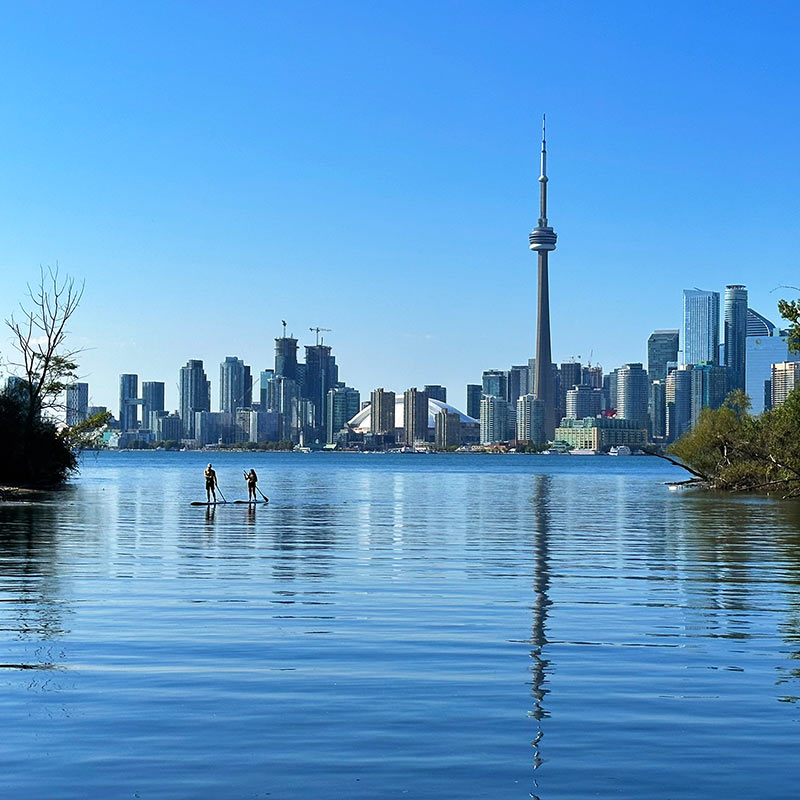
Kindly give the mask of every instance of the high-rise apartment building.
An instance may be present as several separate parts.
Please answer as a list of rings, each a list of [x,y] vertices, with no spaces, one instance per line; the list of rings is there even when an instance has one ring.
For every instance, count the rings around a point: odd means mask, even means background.
[[[134,431],[138,428],[138,375],[134,374],[120,374],[119,416],[120,430],[123,433]]]
[[[598,365],[594,366],[589,365],[582,368],[582,383],[593,388],[602,389],[603,387],[603,371],[602,366]]]
[[[505,400],[508,398],[508,372],[505,370],[499,370],[494,369],[490,370],[485,370],[482,374],[482,395],[499,397]]]
[[[370,397],[370,430],[371,434],[394,435],[396,424],[395,418],[396,396],[394,392],[386,391],[381,387],[374,390]]]
[[[696,426],[703,408],[709,408],[714,409],[719,408],[725,399],[728,389],[728,371],[726,367],[716,364],[699,364],[693,366],[691,373],[691,428]]]
[[[683,365],[668,373],[665,386],[666,408],[666,431],[667,441],[672,442],[679,438],[691,428],[692,396],[692,385],[691,374],[693,370],[692,365]]]
[[[706,291],[698,289],[684,289],[683,294],[683,364],[697,364],[702,363],[719,364],[720,296],[718,292]]]
[[[466,389],[466,415],[477,421],[480,417],[480,401],[483,393],[482,389],[482,385],[471,384],[467,384]]]
[[[406,444],[412,445],[416,442],[423,442],[427,440],[428,432],[428,398],[424,391],[420,391],[415,387],[404,391],[404,427]]]
[[[87,419],[88,415],[88,405],[89,387],[88,383],[77,382],[67,386],[65,403],[66,409],[66,425],[73,426]]]
[[[191,439],[196,438],[195,426],[196,422],[196,413],[204,411],[210,412],[210,385],[205,372],[202,360],[189,360],[185,366],[180,368],[179,377],[179,412],[184,425],[184,438]]]
[[[746,382],[746,344],[748,313],[747,305],[748,295],[746,287],[742,285],[728,285],[725,290],[724,311],[724,363],[728,371],[728,391],[739,390],[744,390]]]
[[[329,445],[335,443],[337,434],[345,428],[348,421],[360,411],[360,393],[354,388],[344,386],[329,389],[327,399],[326,440]]]
[[[152,416],[153,412],[160,412],[165,410],[165,386],[164,382],[152,381],[146,381],[142,383],[142,427],[155,433],[156,428],[156,424]]]
[[[153,418],[156,423],[154,432],[156,441],[179,441],[182,437],[183,426],[181,418],[177,413],[161,415],[164,412],[153,412]]]
[[[434,438],[435,446],[439,449],[445,449],[451,447],[458,447],[461,443],[461,420],[459,414],[451,412],[446,408],[442,408],[434,415],[435,425],[435,431]]]
[[[508,402],[515,407],[518,398],[531,392],[530,381],[530,371],[528,365],[513,365],[508,372]]]
[[[550,324],[548,258],[550,251],[555,250],[557,237],[552,227],[548,225],[547,211],[546,136],[543,117],[543,133],[541,154],[540,195],[540,213],[537,226],[529,236],[530,249],[537,253],[538,261],[538,287],[536,347],[534,367],[533,394],[544,403],[545,417],[545,434],[548,440],[553,440],[556,422],[556,388],[552,367]]]
[[[650,335],[647,344],[648,365],[647,370],[650,381],[656,380],[665,381],[667,373],[667,364],[678,361],[679,339],[679,330],[675,329],[654,330]]]
[[[252,405],[252,377],[250,368],[240,359],[234,356],[229,356],[220,364],[219,407],[222,412],[229,413],[235,413],[237,409],[249,409]]]
[[[649,382],[648,375],[641,363],[629,363],[617,370],[617,417],[634,421],[640,428],[649,429],[648,403],[649,399]]]
[[[788,395],[800,385],[800,362],[794,361],[788,361],[786,362],[773,364],[771,372],[771,403],[773,408],[779,406],[787,399]]]
[[[518,398],[516,405],[516,439],[522,441],[529,441],[536,444],[543,444],[547,442],[545,431],[544,402],[536,399],[533,394],[529,393]]]
[[[430,399],[438,400],[444,403],[447,403],[447,392],[446,387],[439,385],[425,385],[424,390]]]
[[[507,403],[504,398],[492,395],[483,395],[481,400],[480,421],[480,440],[482,444],[488,444],[505,441],[509,439],[508,424],[509,415]]]
[[[313,403],[313,428],[318,429],[325,427],[327,418],[327,402],[328,392],[334,385],[338,379],[338,369],[334,375],[335,360],[331,353],[331,347],[325,344],[305,346],[305,376],[300,395]]]
[[[666,379],[652,381],[650,388],[650,401],[649,412],[651,424],[651,437],[653,441],[659,441],[663,442],[666,438],[667,432],[666,405]]]
[[[602,392],[586,385],[581,384],[575,386],[566,392],[565,418],[580,419],[597,416],[601,410],[601,396]]]

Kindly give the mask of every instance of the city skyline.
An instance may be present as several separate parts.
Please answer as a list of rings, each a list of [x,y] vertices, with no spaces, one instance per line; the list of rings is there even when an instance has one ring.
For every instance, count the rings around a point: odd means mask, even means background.
[[[175,366],[193,357],[215,365],[232,352],[257,370],[268,363],[272,340],[287,317],[295,331],[324,325],[354,386],[465,385],[480,367],[526,363],[536,348],[530,313],[537,299],[530,254],[521,239],[536,214],[535,180],[541,111],[548,114],[560,250],[550,278],[553,361],[580,356],[608,367],[647,360],[644,340],[652,329],[679,327],[674,292],[697,285],[722,292],[727,284],[747,284],[750,306],[777,322],[775,286],[796,284],[795,200],[800,186],[794,137],[800,111],[784,100],[796,91],[791,30],[799,9],[727,4],[712,26],[679,26],[681,4],[652,8],[624,2],[611,23],[601,7],[462,6],[457,16],[433,5],[399,4],[388,27],[384,11],[346,3],[308,13],[294,9],[263,9],[244,3],[223,16],[144,7],[115,10],[114,21],[90,9],[4,9],[1,38],[8,67],[7,96],[17,115],[4,128],[0,271],[0,316],[9,316],[40,264],[55,264],[86,282],[86,296],[71,326],[73,344],[85,347],[79,374],[91,385],[94,402],[112,404],[121,370],[166,381],[167,406],[176,407]],[[742,260],[741,232],[759,227],[759,269]],[[532,49],[527,32],[534,21],[549,32]],[[752,201],[753,143],[758,147],[758,193]],[[347,32],[343,39],[331,40],[330,28]],[[400,294],[401,279],[417,291]]]

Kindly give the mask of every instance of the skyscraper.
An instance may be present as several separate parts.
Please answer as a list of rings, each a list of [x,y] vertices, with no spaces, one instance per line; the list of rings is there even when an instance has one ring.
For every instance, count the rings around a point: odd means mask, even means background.
[[[120,381],[119,417],[120,431],[123,433],[136,430],[138,421],[138,375],[134,374],[120,374]]]
[[[332,378],[331,371],[335,361],[331,353],[331,347],[324,344],[305,346],[305,378],[300,394],[314,404],[313,417],[313,427],[319,429],[325,426],[327,417],[326,408],[328,392],[335,382]]]
[[[461,421],[460,414],[448,411],[447,407],[443,407],[435,415],[435,433],[434,438],[435,446],[439,449],[444,449],[450,447],[456,447],[461,444]]]
[[[156,424],[154,420],[151,416],[153,412],[165,411],[165,382],[147,381],[142,383],[142,427],[155,432],[156,428]]]
[[[490,370],[485,370],[482,374],[482,395],[499,397],[505,400],[508,400],[508,372],[505,370],[499,370],[494,369]]]
[[[566,392],[565,405],[565,418],[582,419],[586,417],[593,417],[600,413],[601,409],[601,391],[586,385],[576,385]]]
[[[396,397],[394,392],[386,391],[381,387],[376,389],[371,393],[370,404],[370,432],[374,434],[390,435],[395,433],[395,411]]]
[[[773,409],[783,403],[791,392],[800,386],[800,362],[784,362],[772,364],[771,393],[771,402]]]
[[[427,440],[428,428],[428,398],[424,391],[420,391],[414,387],[404,391],[404,419],[405,443],[412,446],[415,442],[423,442]]]
[[[650,381],[656,380],[665,381],[667,374],[667,363],[678,361],[679,337],[679,330],[675,329],[654,330],[648,338],[647,347],[648,365],[647,370]]]
[[[696,426],[703,408],[717,409],[725,399],[728,389],[728,371],[726,367],[716,364],[702,364],[694,366],[691,372],[691,427]]]
[[[745,390],[751,401],[751,413],[758,414],[764,410],[772,407],[771,394],[772,364],[800,360],[800,354],[788,352],[788,337],[785,331],[779,331],[770,321],[764,320],[768,326],[754,326],[748,329],[757,331],[768,330],[765,334],[747,335],[746,340],[746,381]]]
[[[482,444],[488,444],[506,441],[508,437],[508,404],[504,398],[490,395],[484,395],[481,400],[480,419],[480,440]]]
[[[744,391],[746,378],[746,343],[748,312],[747,306],[748,294],[745,285],[728,285],[725,290],[724,313],[724,361],[729,373],[728,380],[728,391],[740,389]]]
[[[77,382],[66,386],[66,425],[73,426],[87,419],[88,413],[88,401],[89,387],[88,383]]]
[[[665,395],[666,405],[666,435],[667,441],[675,441],[691,428],[691,413],[692,385],[691,374],[693,370],[692,365],[682,365],[677,369],[669,372],[666,379]]]
[[[276,377],[283,377],[295,380],[297,379],[297,357],[298,341],[296,338],[283,336],[275,339],[275,365],[274,372]]]
[[[529,393],[518,398],[516,405],[516,439],[523,441],[529,441],[541,445],[547,441],[544,429],[544,407],[542,401],[535,399],[534,395]]]
[[[238,409],[250,408],[252,404],[252,379],[250,367],[244,364],[243,360],[233,356],[228,356],[220,365],[220,411],[227,413],[234,413]]]
[[[274,387],[272,380],[275,374],[273,368],[260,371],[259,396],[260,411],[272,411],[275,405],[274,398]]]
[[[684,307],[683,326],[683,364],[697,364],[702,363],[719,364],[719,293],[697,289],[684,289],[683,294]]]
[[[466,389],[466,415],[476,420],[480,419],[480,402],[482,394],[482,385],[471,384],[467,384]]]
[[[536,398],[542,400],[544,407],[545,433],[548,440],[553,440],[555,429],[555,383],[553,378],[550,333],[548,252],[555,249],[557,237],[547,220],[547,191],[545,122],[543,116],[540,186],[540,214],[537,227],[529,235],[530,249],[538,253],[538,291],[537,324],[534,383],[533,392]]]
[[[179,379],[179,408],[184,427],[184,438],[195,439],[195,428],[196,412],[210,411],[210,398],[209,383],[204,368],[202,360],[189,360],[185,366],[180,368]]]
[[[326,441],[330,444],[335,443],[337,434],[346,426],[347,422],[360,411],[360,393],[354,388],[342,386],[329,389],[327,398]]]
[[[508,372],[508,402],[515,406],[518,398],[530,392],[530,371],[528,365],[513,365]]]
[[[648,376],[641,363],[629,363],[617,370],[617,417],[634,421],[640,428],[649,429],[648,403],[649,399],[649,385]]]

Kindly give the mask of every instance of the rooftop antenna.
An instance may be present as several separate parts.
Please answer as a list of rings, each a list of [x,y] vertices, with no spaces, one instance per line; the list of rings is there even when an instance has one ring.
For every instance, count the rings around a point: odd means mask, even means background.
[[[329,333],[332,329],[325,328],[316,326],[318,327],[311,327],[308,329],[312,332],[315,332],[316,336],[316,345],[319,346],[320,340],[319,334],[324,331]]]

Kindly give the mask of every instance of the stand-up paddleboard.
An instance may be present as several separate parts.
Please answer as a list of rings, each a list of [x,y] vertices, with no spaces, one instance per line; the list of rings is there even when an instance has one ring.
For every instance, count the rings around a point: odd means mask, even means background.
[[[232,501],[236,504],[253,505],[266,504],[270,501],[268,500],[248,501],[242,500],[238,500]]]
[[[217,505],[230,504],[226,501],[204,502],[198,501],[190,502],[190,505],[195,506],[213,506]]]

